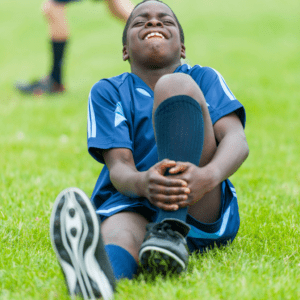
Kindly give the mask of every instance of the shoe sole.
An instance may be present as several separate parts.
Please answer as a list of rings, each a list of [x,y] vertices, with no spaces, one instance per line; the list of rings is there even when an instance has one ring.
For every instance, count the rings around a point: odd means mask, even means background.
[[[108,278],[102,267],[109,264],[106,253],[97,259],[96,254],[97,248],[105,252],[100,233],[100,221],[91,202],[84,192],[76,188],[70,188],[61,192],[57,197],[54,203],[50,221],[50,232],[51,242],[64,275],[69,292],[72,297],[79,295],[86,299],[95,299],[101,297],[105,300],[109,300],[113,298],[114,288],[113,283],[115,278]]]
[[[165,249],[153,246],[147,246],[141,250],[139,254],[139,259],[141,264],[144,269],[150,273],[154,272],[159,273],[166,274],[175,272],[179,274],[186,269],[186,266],[183,260],[182,260],[177,256],[173,253]]]

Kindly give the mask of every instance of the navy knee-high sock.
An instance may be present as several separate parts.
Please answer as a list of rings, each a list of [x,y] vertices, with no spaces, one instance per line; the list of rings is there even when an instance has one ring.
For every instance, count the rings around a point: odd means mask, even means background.
[[[162,102],[157,108],[154,115],[155,133],[159,161],[167,158],[171,160],[186,162],[190,162],[198,166],[199,164],[202,152],[204,139],[204,125],[202,111],[198,102],[192,98],[186,95],[177,95],[169,98]],[[163,210],[159,210],[156,222],[160,222],[167,218],[177,219],[186,222],[187,208],[183,208],[172,212]]]
[[[124,278],[132,279],[137,272],[138,265],[137,264],[133,257],[128,251],[121,247],[117,245],[111,244],[109,244],[104,247],[109,258],[114,274],[115,278],[118,280]]]

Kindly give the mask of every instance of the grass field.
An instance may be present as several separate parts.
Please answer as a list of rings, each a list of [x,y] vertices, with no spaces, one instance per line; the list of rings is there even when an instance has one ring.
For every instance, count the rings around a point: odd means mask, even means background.
[[[250,156],[238,172],[231,178],[236,187],[240,205],[241,227],[238,236],[230,247],[212,251],[204,256],[193,256],[187,272],[178,278],[158,279],[148,283],[142,276],[132,281],[120,281],[115,299],[172,299],[300,299],[300,262],[299,249],[300,231],[299,176],[300,128],[299,116],[300,110],[300,71],[299,54],[300,2],[296,0],[208,1],[186,0],[166,0],[172,7],[182,24],[186,37],[187,56],[190,63],[213,67],[222,74],[235,95],[245,106],[247,113],[246,133],[250,149]],[[69,13],[72,38],[68,46],[65,74],[68,91],[62,96],[33,98],[20,96],[12,86],[17,79],[30,79],[47,73],[50,63],[46,27],[40,12],[40,0],[1,0],[0,19],[0,150],[0,299],[69,299],[62,275],[50,244],[49,233],[49,220],[52,204],[57,194],[66,187],[77,186],[90,195],[102,166],[87,154],[86,135],[87,98],[91,86],[101,78],[113,76],[129,70],[129,64],[123,62],[121,56],[121,37],[123,25],[113,20],[106,12],[103,4],[87,1],[69,6]]]

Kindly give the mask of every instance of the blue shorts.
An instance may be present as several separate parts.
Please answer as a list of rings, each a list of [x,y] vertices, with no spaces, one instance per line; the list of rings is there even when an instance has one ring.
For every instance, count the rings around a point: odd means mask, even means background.
[[[220,217],[216,222],[209,224],[205,224],[198,221],[190,215],[187,215],[187,223],[190,225],[191,229],[187,237],[187,243],[191,253],[195,251],[202,252],[216,246],[226,245],[234,240],[239,228],[240,222],[238,206],[236,193],[234,187],[228,179],[222,182],[221,207],[221,213]],[[147,199],[141,201],[139,198],[130,200],[119,198],[121,199],[107,200],[96,210],[102,221],[111,216],[122,211],[129,211],[138,213],[145,217],[150,222],[155,222],[158,212],[158,208],[150,203]]]

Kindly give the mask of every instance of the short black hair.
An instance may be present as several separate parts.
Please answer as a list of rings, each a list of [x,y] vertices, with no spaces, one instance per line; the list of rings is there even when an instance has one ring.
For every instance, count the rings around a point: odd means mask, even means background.
[[[127,32],[130,24],[132,20],[132,15],[134,10],[140,5],[146,2],[150,1],[154,1],[162,3],[169,7],[169,8],[172,12],[179,28],[181,42],[184,43],[184,33],[181,25],[174,12],[173,11],[167,4],[160,0],[143,0],[143,1],[137,4],[132,11],[125,25],[123,32],[122,40],[123,46],[127,44]]]

